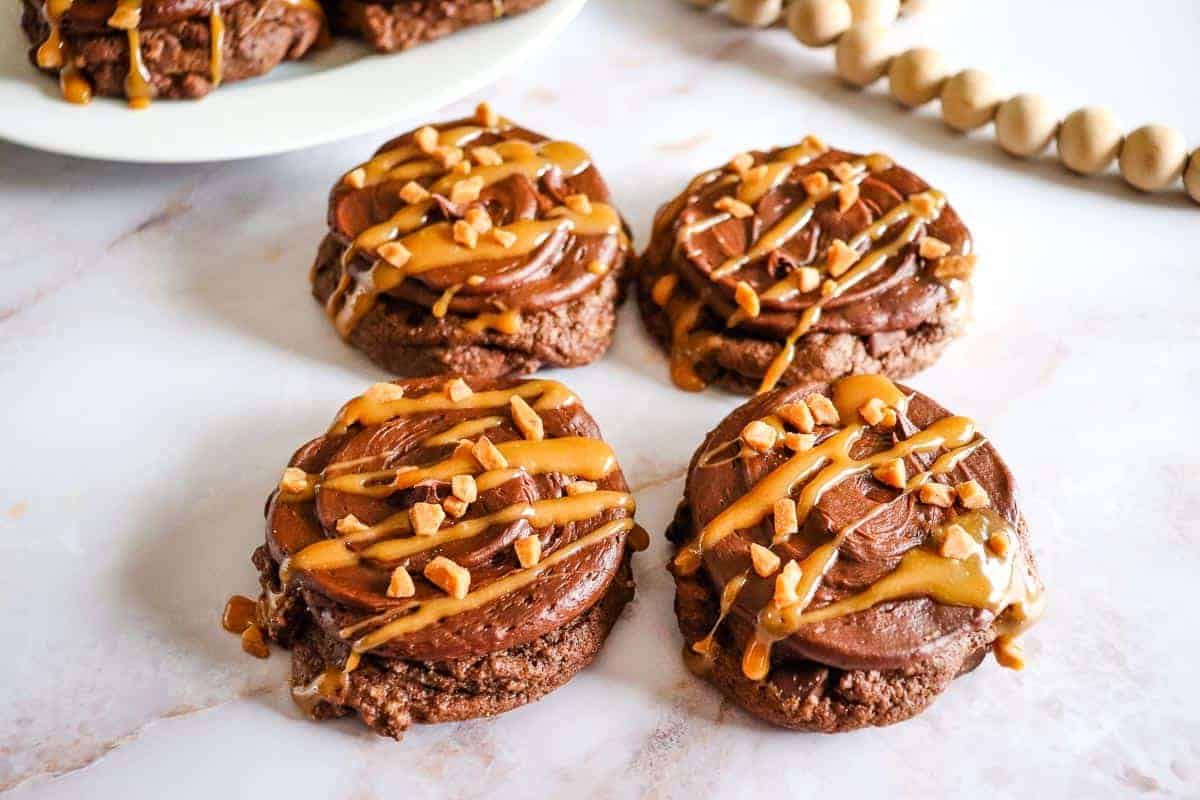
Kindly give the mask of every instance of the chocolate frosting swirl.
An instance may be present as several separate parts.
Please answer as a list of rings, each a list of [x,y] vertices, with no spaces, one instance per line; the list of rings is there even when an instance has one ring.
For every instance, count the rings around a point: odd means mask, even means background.
[[[938,531],[961,517],[963,508],[933,506],[878,481],[869,470],[853,472],[830,484],[800,524],[798,533],[772,546],[784,564],[793,559],[808,568],[807,559],[849,527],[851,531],[838,548],[837,557],[804,610],[807,614],[863,594],[897,571],[907,553],[930,545]],[[956,645],[960,637],[996,624],[998,614],[986,608],[938,602],[923,587],[865,608],[797,626],[790,635],[774,643],[770,656],[777,662],[792,659],[809,660],[841,669],[906,670]],[[785,448],[721,458],[737,445],[742,428],[754,420],[767,418],[785,404],[801,402],[812,393],[833,396],[830,385],[792,386],[755,397],[726,418],[698,448],[689,469],[678,539],[695,537],[735,503],[751,493],[795,454]],[[757,524],[734,531],[703,552],[701,573],[716,596],[739,575],[748,575],[728,614],[729,632],[744,649],[754,637],[759,611],[771,603],[776,577],[760,578],[750,566],[750,544],[770,546],[774,535],[770,515]],[[1040,603],[1041,585],[1037,579],[1012,474],[991,445],[976,438],[968,455],[936,480],[953,485],[974,479],[989,495],[991,512],[1014,534],[1013,585],[1028,585],[1029,597]],[[906,412],[893,432],[867,426],[848,453],[859,462],[886,450],[951,415],[927,396],[901,386],[897,389],[908,396]],[[903,458],[909,477],[930,469],[941,450],[929,450]],[[818,425],[815,432],[820,442],[839,430],[838,426]],[[814,476],[811,472],[791,486],[791,495],[803,492]],[[969,435],[973,428],[967,420],[964,424]]]
[[[297,495],[278,490],[267,503],[266,542],[290,590],[300,590],[315,620],[331,635],[362,651],[388,657],[437,661],[485,654],[527,643],[575,619],[602,598],[625,556],[627,531],[632,528],[632,501],[622,474],[591,416],[565,387],[549,381],[470,383],[476,394],[457,402],[443,396],[444,379],[399,380],[406,398],[395,403],[372,401],[369,393],[348,405],[331,431],[301,447],[289,463],[308,474],[316,492]],[[462,606],[397,636],[375,635],[396,620],[415,619],[432,604],[450,602],[445,591],[421,576],[426,565],[441,555],[470,571],[470,593]],[[476,475],[479,495],[461,518],[449,517],[433,537],[386,528],[397,520],[405,526],[414,503],[443,503],[451,494],[450,472]],[[458,449],[460,440],[477,441],[482,435],[506,452],[511,444],[526,446],[507,468],[489,471]],[[513,395],[524,397],[542,419],[544,439],[526,442],[509,409]],[[517,539],[532,535],[540,538],[542,565],[577,547],[578,551],[542,570],[523,568],[512,546]],[[405,567],[415,583],[415,595],[402,598],[388,596],[389,579],[396,567]],[[335,562],[323,563],[305,556],[340,540],[348,543]],[[463,538],[445,538],[448,530],[488,517],[502,517]],[[475,594],[527,578],[527,582],[473,607]],[[582,473],[594,480],[595,491],[569,496],[568,486]],[[339,522],[351,516],[370,532],[339,533]],[[379,549],[398,545],[408,551],[389,555]]]
[[[342,291],[331,298],[328,310],[345,334],[364,311],[345,311],[345,305],[381,294],[433,311],[435,315],[533,311],[555,307],[596,289],[609,273],[619,274],[630,245],[623,224],[611,205],[609,190],[586,152],[568,142],[555,142],[501,118],[456,120],[412,131],[383,144],[372,160],[351,171],[330,193],[328,221],[330,234],[342,247]],[[478,235],[479,244],[464,246],[453,238],[453,226],[474,209],[486,210],[489,221]],[[392,271],[380,256],[381,244],[401,242],[423,266],[414,270],[412,260]],[[454,184],[476,180],[481,186],[476,197],[454,198]],[[421,134],[437,131],[440,153],[422,150]],[[513,245],[496,246],[494,229],[519,236]],[[404,195],[416,184],[433,196]],[[451,151],[453,166],[441,155]]]

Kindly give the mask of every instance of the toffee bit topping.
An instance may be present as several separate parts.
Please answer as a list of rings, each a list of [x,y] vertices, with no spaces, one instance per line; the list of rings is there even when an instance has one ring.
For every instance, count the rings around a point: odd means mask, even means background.
[[[896,410],[891,408],[885,408],[883,415],[883,420],[878,426],[886,430],[891,430],[895,428],[899,420]]]
[[[470,162],[464,159],[455,164],[450,172],[462,175],[469,175],[472,171],[472,166]]]
[[[458,519],[465,515],[469,507],[468,503],[452,495],[443,500],[442,506],[448,516],[453,518]]]
[[[834,175],[840,182],[845,183],[853,180],[857,173],[855,168],[850,162],[837,162],[830,168]]]
[[[358,167],[346,174],[342,181],[353,188],[360,189],[366,185],[366,172],[364,168]]]
[[[487,146],[478,146],[470,149],[470,154],[476,163],[482,166],[498,166],[503,164],[503,157],[494,148]]]
[[[534,566],[541,560],[541,543],[540,538],[536,535],[530,534],[517,539],[514,543],[514,548],[520,565],[524,568],[529,568]]]
[[[401,399],[404,397],[404,388],[394,383],[386,382],[378,382],[369,387],[363,396],[369,403],[376,404],[384,403]]]
[[[810,197],[819,197],[824,195],[828,191],[830,184],[829,177],[823,172],[817,171],[804,176],[800,179],[800,183]]]
[[[811,412],[816,423],[820,425],[826,425],[835,426],[840,424],[840,414],[830,399],[824,395],[817,393],[807,395],[805,401]]]
[[[749,153],[744,152],[737,155],[729,162],[728,169],[740,176],[745,177],[745,173],[754,166],[755,160],[753,156]]]
[[[478,491],[476,482],[474,476],[467,474],[454,476],[451,481],[451,490],[453,496],[467,503],[472,503],[476,501],[478,497]]]
[[[488,128],[496,128],[499,124],[499,116],[486,101],[480,103],[476,106],[474,117],[477,123]]]
[[[935,237],[929,236],[924,236],[919,240],[918,247],[918,252],[921,257],[927,259],[939,259],[947,255],[950,251],[950,245]]]
[[[963,560],[975,553],[978,547],[978,543],[961,525],[951,524],[944,529],[944,535],[938,551],[942,557],[959,560]]]
[[[427,155],[433,155],[439,143],[439,134],[437,130],[431,126],[424,126],[416,131],[413,136],[414,141],[420,150]]]
[[[583,480],[576,480],[569,483],[565,486],[565,491],[568,496],[576,496],[591,493],[597,491],[597,483]]]
[[[959,279],[964,280],[970,278],[974,271],[978,256],[971,255],[947,256],[941,259],[935,264],[934,271],[935,277],[942,280]]]
[[[307,491],[309,487],[308,476],[304,470],[294,467],[287,467],[283,473],[279,485],[279,489],[283,492],[290,494],[299,494]]]
[[[835,238],[827,250],[826,259],[828,272],[835,278],[844,274],[858,260],[858,253],[843,241]]]
[[[415,587],[412,579],[406,568],[398,565],[392,573],[386,593],[388,597],[395,598],[405,598],[412,597],[415,593]]]
[[[888,486],[898,489],[904,489],[907,481],[906,467],[901,459],[897,458],[886,462],[875,469],[872,474],[877,480]]]
[[[478,176],[457,181],[452,187],[449,198],[453,203],[460,204],[473,202],[478,199],[484,185],[483,179]]]
[[[457,220],[453,226],[453,238],[455,242],[469,249],[474,249],[478,243],[478,231],[465,220]]]
[[[1003,533],[994,533],[987,539],[987,546],[990,551],[996,555],[1001,557],[1005,557],[1011,549],[1011,540],[1009,536]]]
[[[447,396],[453,403],[458,403],[473,395],[474,393],[471,387],[461,378],[454,378],[446,383],[444,389]]]
[[[492,229],[493,225],[492,219],[486,209],[480,206],[473,206],[467,210],[464,218],[478,233],[483,234],[488,232]]]
[[[494,445],[487,436],[481,436],[473,446],[472,453],[482,466],[488,470],[504,469],[508,467],[507,459]]]
[[[526,440],[542,440],[544,436],[544,428],[543,421],[537,413],[522,397],[515,395],[510,398],[511,413],[515,424]]]
[[[803,452],[811,449],[815,446],[816,440],[815,434],[807,433],[787,433],[784,437],[784,445],[794,452]]]
[[[1024,649],[1020,642],[1010,636],[1000,636],[993,646],[993,653],[998,663],[1004,667],[1015,670],[1022,670],[1026,665]]]
[[[837,292],[838,286],[837,282],[834,280],[825,280],[821,286],[821,293],[823,297],[831,297]]]
[[[820,283],[820,272],[816,268],[810,267],[802,267],[797,272],[797,286],[800,291],[805,293],[810,292],[816,289]]]
[[[918,497],[921,502],[943,508],[947,508],[953,505],[955,498],[955,492],[951,487],[941,483],[931,482],[924,485],[919,489]]]
[[[604,262],[598,259],[594,259],[589,261],[586,268],[590,273],[597,275],[605,275],[609,270],[609,266]]]
[[[575,213],[582,215],[588,215],[592,213],[592,207],[590,199],[586,194],[572,194],[563,199],[564,205]]]
[[[517,234],[495,227],[492,231],[493,238],[505,249],[511,248],[516,242],[518,238]],[[482,275],[481,278],[480,282],[482,282]]]
[[[880,425],[884,420],[887,408],[884,402],[880,398],[872,397],[859,408],[859,415],[868,425],[875,426]]]
[[[752,318],[759,316],[761,308],[759,296],[751,286],[746,281],[739,281],[736,286],[735,291],[735,299],[737,304],[746,315]]]
[[[956,485],[955,490],[963,507],[973,510],[990,506],[990,498],[986,491],[977,481],[972,479]]]
[[[342,535],[365,531],[370,527],[362,523],[353,513],[339,519],[336,524],[336,532]]]
[[[448,558],[444,556],[437,556],[425,567],[423,574],[428,580],[447,594],[457,599],[465,598],[470,588],[471,575],[469,571]]]
[[[395,267],[402,267],[411,259],[411,253],[404,245],[399,242],[388,242],[379,246],[377,251],[380,257]]]
[[[776,578],[773,602],[776,607],[782,607],[794,604],[799,600],[797,589],[802,575],[802,571],[798,563],[794,560],[789,560],[780,573]]]
[[[761,577],[765,578],[775,573],[779,568],[781,561],[780,557],[771,550],[753,542],[750,546],[750,555],[754,571]]]
[[[777,408],[775,412],[782,420],[803,433],[810,433],[814,430],[815,421],[812,412],[806,403],[788,403]]]
[[[731,196],[725,196],[717,200],[713,207],[719,210],[730,214],[737,219],[745,219],[753,216],[754,212],[753,208],[747,204]]]
[[[775,446],[778,436],[778,432],[775,428],[761,420],[753,420],[744,427],[741,433],[741,438],[747,447],[760,453],[764,453],[770,450]]]
[[[933,196],[927,192],[911,196],[909,203],[917,214],[923,218],[930,219],[937,213],[937,205]]]
[[[463,161],[464,157],[464,153],[460,148],[451,146],[437,146],[431,155],[444,169],[450,170]]]
[[[409,204],[416,204],[429,198],[430,194],[421,184],[414,181],[408,181],[401,189],[399,193],[400,198]]]
[[[774,532],[777,537],[798,533],[797,507],[794,500],[789,497],[779,499],[774,503],[773,510]]]
[[[655,283],[651,291],[651,296],[654,303],[661,307],[665,307],[669,301],[678,283],[678,275],[675,273],[669,273],[660,277]]]
[[[838,206],[841,213],[848,211],[859,199],[859,186],[855,183],[847,183],[838,190]]]
[[[446,516],[444,510],[440,505],[424,502],[416,502],[410,510],[410,522],[415,535],[420,536],[429,536],[434,534],[438,531]]]
[[[261,628],[256,624],[251,623],[242,633],[241,638],[241,645],[244,652],[257,658],[266,659],[269,655],[269,648],[266,642]]]
[[[763,164],[746,171],[743,177],[744,182],[751,184],[761,184],[767,180],[769,173],[768,165]]]

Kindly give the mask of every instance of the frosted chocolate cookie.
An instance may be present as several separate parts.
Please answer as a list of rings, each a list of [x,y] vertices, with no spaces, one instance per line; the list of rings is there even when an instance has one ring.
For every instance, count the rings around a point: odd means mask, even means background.
[[[670,355],[672,377],[679,387],[695,391],[714,381],[736,391],[762,391],[801,381],[827,381],[854,373],[880,373],[900,378],[930,365],[963,327],[974,257],[969,233],[942,194],[883,155],[860,156],[828,148],[810,136],[796,146],[739,154],[727,166],[701,174],[679,196],[659,210],[639,274],[639,299],[644,323]]]
[[[331,191],[328,232],[319,249],[312,275],[313,290],[340,334],[384,368],[399,375],[465,374],[483,378],[527,374],[544,366],[579,366],[599,358],[611,344],[617,305],[621,297],[629,240],[603,180],[587,152],[570,142],[549,140],[497,116],[483,103],[474,118],[419,128],[385,144],[373,158],[349,171]]]
[[[387,53],[407,49],[416,45],[438,39],[466,28],[491,22],[530,10],[543,4],[546,0],[393,0],[389,2],[364,2],[360,0],[337,0],[333,11],[337,27],[360,37],[378,51]]]
[[[691,461],[683,500],[667,535],[678,546],[671,567],[676,580],[676,610],[689,666],[749,712],[784,727],[829,733],[897,722],[921,713],[956,677],[976,668],[991,649],[1002,665],[1020,669],[1024,660],[1017,636],[1037,620],[1045,603],[1011,473],[972,420],[951,414],[927,397],[878,376],[854,376],[829,384],[808,384],[779,389],[749,400],[709,434]]]
[[[235,596],[226,608],[224,627],[241,634],[245,650],[266,656],[267,638],[293,650],[293,698],[315,719],[356,713],[379,734],[397,737],[413,722],[437,722],[493,715],[533,701],[561,685],[593,660],[633,590],[630,551],[646,547],[646,535],[633,521],[634,502],[613,453],[577,397],[563,385],[549,381],[504,382],[427,379],[377,384],[342,408],[329,431],[298,449],[267,505],[266,543],[253,554],[263,590],[258,602]]]
[[[127,97],[132,106],[143,107],[154,98],[198,98],[221,84],[267,73],[283,60],[300,58],[326,33],[324,12],[319,0],[60,0],[23,0],[22,27],[33,45],[29,57],[41,70],[58,75],[65,99],[84,104],[94,95]]]

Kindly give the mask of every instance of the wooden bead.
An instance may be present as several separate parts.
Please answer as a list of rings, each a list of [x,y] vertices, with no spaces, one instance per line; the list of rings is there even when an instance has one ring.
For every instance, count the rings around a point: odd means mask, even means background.
[[[888,29],[870,24],[855,24],[838,41],[835,53],[837,73],[845,81],[855,86],[865,87],[879,79],[887,70],[892,57],[892,47]]]
[[[1058,130],[1059,118],[1050,102],[1040,95],[1023,93],[1006,100],[998,107],[995,118],[995,136],[1000,147],[1010,154],[1019,157],[1030,157],[1042,152],[1049,144]]]
[[[853,23],[869,23],[884,26],[888,26],[894,23],[900,14],[900,0],[847,0],[852,13]]]
[[[852,24],[852,17],[850,7],[846,0],[793,0],[787,12],[787,25],[798,40],[809,47],[820,47],[828,45],[837,40]]]
[[[778,21],[782,13],[783,0],[727,0],[728,15],[735,21],[741,24],[752,27],[767,27]]]
[[[1119,157],[1120,170],[1127,183],[1143,191],[1152,192],[1165,188],[1180,178],[1187,158],[1186,144],[1183,136],[1175,129],[1161,125],[1146,125],[1132,132],[1124,141]]]
[[[1191,156],[1187,169],[1184,175],[1184,184],[1188,194],[1195,202],[1200,203],[1200,149],[1197,149]]]
[[[928,48],[912,48],[897,56],[891,63],[888,73],[890,95],[898,102],[907,107],[918,107],[931,101],[938,96],[949,72],[946,62],[939,52]]]
[[[991,120],[1003,98],[995,81],[989,74],[977,69],[966,69],[947,79],[941,91],[941,109],[943,121],[952,128],[961,132],[966,132],[981,127]]]
[[[1123,138],[1123,131],[1118,121],[1110,110],[1100,107],[1086,107],[1070,113],[1063,121],[1057,137],[1057,149],[1059,160],[1069,169],[1082,175],[1092,175],[1105,169],[1117,158]]]

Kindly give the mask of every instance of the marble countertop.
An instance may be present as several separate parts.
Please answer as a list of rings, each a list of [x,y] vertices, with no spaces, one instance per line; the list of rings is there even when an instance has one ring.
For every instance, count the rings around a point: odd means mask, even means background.
[[[945,190],[974,233],[981,254],[974,331],[912,384],[981,424],[1016,472],[1050,599],[1048,616],[1026,639],[1031,665],[1018,674],[988,663],[954,685],[921,717],[894,727],[829,737],[773,730],[731,706],[682,667],[662,531],[681,492],[685,462],[703,434],[741,399],[716,391],[693,395],[674,389],[632,306],[623,310],[617,344],[600,364],[556,375],[580,392],[620,456],[654,545],[636,561],[638,595],[595,665],[543,701],[495,719],[413,729],[401,744],[375,737],[353,722],[304,721],[285,690],[288,655],[252,660],[216,622],[226,595],[256,589],[248,554],[261,539],[261,503],[293,447],[320,431],[343,401],[382,375],[338,340],[309,295],[305,275],[322,231],[329,182],[395,130],[270,160],[177,167],[137,167],[70,160],[0,144],[0,437],[7,455],[0,466],[0,632],[0,788],[26,798],[396,797],[557,796],[591,797],[806,796],[1023,797],[1200,796],[1200,698],[1194,682],[1200,643],[1191,603],[1200,563],[1196,505],[1200,480],[1200,209],[1179,196],[1138,197],[1113,179],[1081,181],[1047,161],[1014,162],[981,136],[950,136],[930,113],[904,114],[876,91],[854,94],[830,77],[831,54],[802,50],[785,32],[751,33],[670,0],[594,0],[557,42],[486,92],[445,111],[457,115],[485,96],[504,114],[591,149],[643,245],[654,209],[695,173],[748,146],[794,141],[810,131],[849,149],[885,151]],[[1200,105],[1192,103],[1200,9],[1188,0],[1154,0],[1132,16],[1128,2],[963,2],[900,24],[903,39],[942,45],[953,63],[995,69],[1012,89],[1039,89],[1070,106],[1103,100],[1128,123],[1167,121],[1200,137]]]

